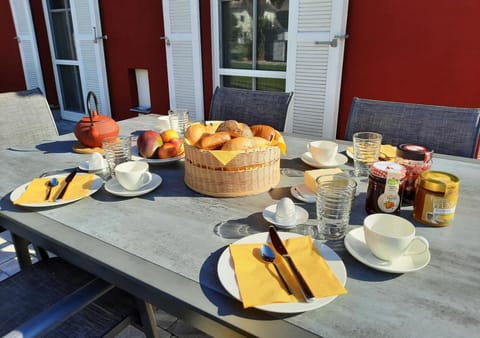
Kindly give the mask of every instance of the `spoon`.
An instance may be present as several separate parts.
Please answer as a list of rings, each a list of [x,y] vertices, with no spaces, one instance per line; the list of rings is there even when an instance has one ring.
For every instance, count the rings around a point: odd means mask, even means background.
[[[47,200],[48,202],[51,193],[52,187],[54,187],[58,185],[58,179],[54,177],[52,177],[47,183],[48,188],[45,200]]]
[[[273,264],[278,274],[283,285],[290,295],[292,293],[284,277],[278,268],[275,262],[275,252],[268,245],[264,244],[263,243],[260,250],[262,259],[265,261]]]

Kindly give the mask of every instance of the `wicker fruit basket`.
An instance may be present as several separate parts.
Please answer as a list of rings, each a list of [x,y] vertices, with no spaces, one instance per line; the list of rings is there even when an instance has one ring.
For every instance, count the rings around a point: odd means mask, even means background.
[[[241,151],[236,154],[227,164],[223,164],[211,151],[199,149],[191,145],[185,144],[185,175],[184,180],[186,185],[194,191],[210,196],[219,197],[235,197],[253,195],[268,191],[279,183],[280,179],[280,149],[276,146],[271,146]]]

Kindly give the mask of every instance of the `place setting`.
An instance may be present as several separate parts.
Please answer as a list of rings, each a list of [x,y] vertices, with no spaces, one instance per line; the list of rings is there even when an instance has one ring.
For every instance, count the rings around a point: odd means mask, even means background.
[[[217,266],[217,271],[221,284],[231,296],[243,303],[244,308],[252,307],[265,311],[277,313],[299,313],[319,308],[328,304],[339,296],[347,293],[345,286],[347,278],[346,268],[340,257],[328,246],[309,236],[304,236],[294,233],[277,231],[272,224],[267,232],[259,233],[247,236],[229,245],[220,256]],[[286,253],[291,257],[291,261],[284,258]]]
[[[320,140],[316,141],[313,141],[307,144],[308,151],[302,154],[300,158],[306,164],[312,167],[317,168],[334,168],[343,165],[348,162],[348,158],[343,154],[338,152],[338,144],[332,141],[324,140]]]
[[[102,178],[92,173],[80,173],[76,169],[69,173],[63,173],[36,178],[18,187],[11,192],[10,199],[14,205],[18,205],[26,207],[49,207],[62,205],[74,202],[89,196],[93,194],[101,188],[104,182]]]

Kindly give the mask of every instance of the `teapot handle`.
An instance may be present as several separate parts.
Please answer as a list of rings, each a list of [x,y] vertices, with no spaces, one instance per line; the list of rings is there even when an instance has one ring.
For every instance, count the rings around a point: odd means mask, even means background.
[[[89,93],[88,91],[86,103],[87,103],[87,110],[90,118],[91,126],[93,126],[94,125],[93,120],[93,115],[97,112],[98,104],[97,98],[95,94],[91,91]],[[93,97],[95,105],[93,112],[92,114],[92,110],[90,106],[91,97]]]

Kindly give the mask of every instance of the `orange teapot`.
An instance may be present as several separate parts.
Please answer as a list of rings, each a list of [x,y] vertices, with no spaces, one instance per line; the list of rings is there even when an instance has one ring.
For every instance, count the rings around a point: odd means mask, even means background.
[[[105,138],[118,136],[119,132],[119,126],[113,119],[107,116],[99,115],[97,112],[98,103],[96,95],[92,92],[87,93],[87,108],[89,116],[85,116],[75,125],[74,133],[78,140],[84,145],[90,147],[102,147],[102,142]],[[90,106],[90,102],[92,97],[95,105],[93,111]]]

